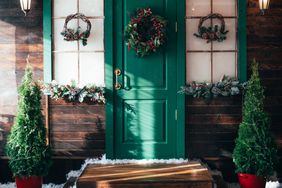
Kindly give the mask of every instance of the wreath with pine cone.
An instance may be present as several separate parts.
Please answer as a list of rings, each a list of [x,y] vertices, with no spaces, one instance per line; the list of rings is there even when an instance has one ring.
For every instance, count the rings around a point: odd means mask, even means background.
[[[155,52],[162,46],[166,43],[167,36],[166,31],[167,21],[162,17],[158,15],[154,15],[151,10],[151,8],[146,8],[144,9],[138,9],[136,15],[137,16],[132,17],[125,30],[125,37],[128,50],[133,49],[136,51],[136,56],[143,57],[149,55],[154,52]]]
[[[85,15],[80,13],[75,13],[77,14],[72,14],[68,16],[67,17],[65,21],[63,30],[61,33],[62,36],[64,36],[64,40],[68,41],[72,41],[81,40],[84,47],[85,46],[87,45],[87,39],[89,38],[91,29],[92,26],[90,21],[89,20]],[[70,21],[74,19],[80,19],[87,24],[87,28],[85,31],[81,31],[81,27],[79,26],[76,30],[68,27],[69,20]]]
[[[213,13],[201,18],[198,27],[198,33],[194,33],[194,36],[206,40],[207,42],[208,43],[212,41],[215,41],[222,42],[227,39],[227,36],[226,36],[229,31],[225,29],[225,23],[224,18],[221,14],[215,13]],[[221,25],[209,26],[210,27],[203,26],[204,22],[210,19],[218,19],[221,23]]]

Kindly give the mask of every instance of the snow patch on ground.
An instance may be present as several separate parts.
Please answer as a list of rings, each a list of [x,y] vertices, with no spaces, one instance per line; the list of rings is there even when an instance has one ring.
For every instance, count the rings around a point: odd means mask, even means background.
[[[132,163],[137,164],[151,164],[155,163],[168,164],[180,164],[187,163],[188,161],[188,159],[166,159],[168,160],[160,159],[143,159],[139,160],[129,159],[118,159],[114,160],[106,159],[106,155],[104,155],[100,158],[88,159],[86,160],[84,165],[93,164],[113,165],[118,164],[128,164]]]
[[[267,188],[282,188],[282,184],[278,182],[267,182],[266,187]]]
[[[63,188],[63,186],[64,184],[59,185],[51,184],[45,184],[41,187],[44,188]],[[16,187],[15,183],[9,183],[5,184],[0,184],[0,188],[16,188]]]
[[[0,188],[15,188],[15,186],[16,188],[15,183],[8,183],[6,184],[0,184]]]

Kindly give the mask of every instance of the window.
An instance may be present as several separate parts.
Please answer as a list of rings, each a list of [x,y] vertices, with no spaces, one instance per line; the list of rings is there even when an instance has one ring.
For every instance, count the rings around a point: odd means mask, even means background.
[[[240,0],[186,0],[186,58],[186,81],[189,82],[193,81],[202,82],[204,81],[209,82],[217,82],[225,75],[237,78],[240,77],[238,68],[243,66],[244,62],[243,56],[241,60],[238,58],[240,41],[238,40],[240,36],[238,26],[239,19],[238,14],[238,8]],[[212,13],[218,13],[224,16],[226,30],[228,30],[226,41],[220,42],[215,41],[208,43],[204,40],[196,37],[194,35],[198,30],[198,25],[201,18]],[[205,21],[203,26],[216,25],[221,25],[219,20],[214,18]],[[243,64],[239,67],[239,62]]]
[[[53,79],[62,84],[69,84],[72,80],[79,84],[79,86],[83,86],[89,84],[104,85],[104,9],[103,0],[53,0],[52,5],[53,9],[52,14],[52,65]],[[77,13],[78,12],[84,14],[90,21],[92,25],[91,33],[86,46],[83,46],[81,41],[65,41],[60,33],[62,32],[66,17],[71,14]],[[72,20],[68,23],[68,28],[77,29],[79,25],[84,30],[86,27],[86,23],[78,19]]]
[[[69,84],[71,80],[75,80],[80,86],[90,83],[98,85],[104,85],[105,74],[104,67],[104,0],[44,0],[44,81],[48,82],[54,79],[63,84]],[[236,77],[242,81],[246,80],[246,0],[186,0],[186,81],[199,81],[216,82],[224,75]],[[82,46],[81,41],[75,42],[66,42],[60,34],[63,28],[64,20],[69,14],[73,14],[79,12],[85,14],[90,20],[92,24],[91,35],[86,46]],[[224,16],[226,24],[226,28],[229,32],[225,41],[220,43],[216,42],[208,43],[204,40],[197,38],[193,36],[197,31],[198,24],[201,17],[206,16],[211,13],[219,13]],[[68,26],[76,28],[79,24],[82,28],[86,26],[78,20],[70,21]],[[214,19],[206,22],[206,24],[217,24],[218,20]]]

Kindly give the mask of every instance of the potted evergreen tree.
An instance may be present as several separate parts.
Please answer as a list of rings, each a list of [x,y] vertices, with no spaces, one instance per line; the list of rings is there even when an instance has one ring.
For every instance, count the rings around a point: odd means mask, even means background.
[[[266,178],[274,174],[276,164],[278,163],[277,152],[277,147],[271,135],[270,130],[270,118],[268,114],[264,111],[264,90],[262,86],[261,86],[258,69],[258,63],[254,60],[251,66],[252,74],[247,86],[246,91],[244,98],[243,111],[243,119],[240,125],[238,135],[236,142],[235,148],[233,152],[233,160],[235,164],[239,179],[240,184],[242,188],[265,188]]]
[[[41,93],[39,84],[33,80],[32,68],[28,65],[25,71],[25,75],[19,88],[19,107],[15,122],[11,130],[6,147],[6,153],[9,158],[9,165],[16,179],[16,184],[18,188],[42,188],[42,176],[47,175],[51,162],[51,152],[50,148],[46,143],[46,130],[43,123],[43,116],[41,110]]]

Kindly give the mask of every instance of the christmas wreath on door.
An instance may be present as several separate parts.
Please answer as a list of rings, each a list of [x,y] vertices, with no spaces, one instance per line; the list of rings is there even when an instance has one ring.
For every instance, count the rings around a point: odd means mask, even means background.
[[[137,10],[136,15],[132,17],[125,30],[125,37],[126,43],[128,50],[133,49],[135,50],[137,56],[142,57],[149,55],[155,52],[162,46],[166,43],[167,37],[166,32],[167,28],[167,21],[162,17],[158,15],[153,14],[151,8],[143,8]]]

